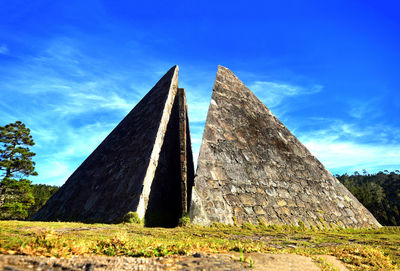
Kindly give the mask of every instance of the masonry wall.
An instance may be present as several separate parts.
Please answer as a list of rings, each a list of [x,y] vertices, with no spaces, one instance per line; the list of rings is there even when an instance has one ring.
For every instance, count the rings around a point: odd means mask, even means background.
[[[166,73],[152,89],[133,109],[79,167],[66,182],[33,217],[34,220],[84,221],[91,222],[114,222],[120,220],[128,211],[138,211],[138,206],[142,203],[142,210],[146,210],[147,206],[148,195],[144,195],[145,181],[151,184],[158,161],[159,152],[163,143],[165,131],[169,120],[169,114],[177,92],[178,78],[178,69],[176,65]],[[82,138],[83,143],[86,138]]]
[[[335,178],[324,167],[307,149],[237,77],[229,70],[220,66],[218,70],[208,113],[199,156],[191,209],[191,218],[194,223],[204,225],[216,222],[229,224],[249,222],[256,224],[260,222],[276,224],[303,224],[326,227],[331,225],[348,227],[379,226],[379,224],[367,209]]]

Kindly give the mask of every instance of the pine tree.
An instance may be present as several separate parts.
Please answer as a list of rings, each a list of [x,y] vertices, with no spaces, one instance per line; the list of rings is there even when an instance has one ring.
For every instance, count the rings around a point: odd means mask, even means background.
[[[4,178],[11,178],[16,177],[21,178],[24,176],[37,175],[34,168],[35,164],[32,160],[32,157],[36,154],[30,151],[29,146],[33,146],[35,144],[31,135],[30,134],[30,129],[25,126],[22,122],[16,121],[15,123],[11,123],[3,127],[0,127],[0,171],[3,171]]]
[[[29,208],[34,204],[34,198],[32,194],[31,182],[23,177],[37,174],[34,167],[35,163],[31,160],[35,153],[31,152],[29,148],[35,144],[28,128],[20,120],[0,128],[0,170],[2,178],[0,184],[0,219],[25,219],[28,215]]]

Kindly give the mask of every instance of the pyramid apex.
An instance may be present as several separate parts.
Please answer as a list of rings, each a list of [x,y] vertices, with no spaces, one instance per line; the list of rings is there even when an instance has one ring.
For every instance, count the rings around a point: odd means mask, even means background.
[[[230,69],[226,67],[221,65],[218,65],[217,71],[218,70],[219,71],[228,70]]]
[[[171,72],[175,74],[179,72],[179,66],[177,65],[175,65],[171,67],[166,74],[170,73]]]

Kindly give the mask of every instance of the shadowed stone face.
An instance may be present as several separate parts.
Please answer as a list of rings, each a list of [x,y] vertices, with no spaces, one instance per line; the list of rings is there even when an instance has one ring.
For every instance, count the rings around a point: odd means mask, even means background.
[[[191,216],[194,223],[206,225],[215,222],[232,224],[235,218],[239,223],[246,222],[256,223],[260,221],[279,224],[297,224],[301,221],[307,225],[316,225],[325,226],[331,224],[349,227],[380,226],[376,220],[339,181],[330,174],[324,167],[306,148],[234,74],[226,68],[219,66],[207,117],[200,153],[192,197]]]
[[[179,218],[187,212],[187,196],[191,191],[194,176],[192,163],[191,146],[186,136],[189,135],[187,121],[187,109],[184,89],[178,89],[178,93],[175,98],[165,136],[164,141],[159,157],[157,167],[152,184],[148,204],[145,215],[146,226],[153,226],[174,227],[178,225]]]
[[[179,217],[187,210],[182,208],[188,204],[182,204],[182,195],[186,196],[193,183],[193,167],[190,138],[188,131],[185,94],[181,89],[180,100],[177,95],[178,89],[178,68],[176,65],[166,73],[152,89],[133,109],[71,176],[66,182],[35,215],[33,219],[40,220],[82,221],[93,222],[114,222],[119,220],[130,211],[137,212],[140,218],[152,217],[153,225],[175,226]],[[183,176],[190,187],[185,186],[185,193],[181,192],[181,184]],[[179,106],[179,100],[185,102],[184,106]],[[189,142],[189,146],[180,142]],[[184,137],[179,134],[180,128]],[[156,212],[160,213],[155,220]],[[183,153],[181,158],[181,148]],[[185,168],[185,172],[180,171]]]

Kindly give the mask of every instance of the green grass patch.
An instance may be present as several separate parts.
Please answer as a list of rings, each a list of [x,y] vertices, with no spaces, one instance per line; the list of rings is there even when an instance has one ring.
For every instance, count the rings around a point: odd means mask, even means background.
[[[261,223],[257,225],[245,224],[241,226],[217,224],[208,227],[204,227],[187,224],[183,227],[169,228],[148,228],[136,223],[110,224],[94,224],[55,222],[0,221],[0,253],[5,254],[38,255],[44,256],[67,257],[75,255],[102,255],[113,256],[120,255],[138,257],[154,257],[170,255],[189,255],[195,252],[220,253],[234,251],[240,252],[287,253],[292,253],[314,257],[325,254],[335,256],[353,270],[395,270],[400,263],[400,227],[385,227],[378,229],[344,229],[339,227],[332,229],[310,229],[303,226],[290,226],[268,225]],[[323,259],[315,258],[325,270],[330,270],[329,264],[325,263]]]

